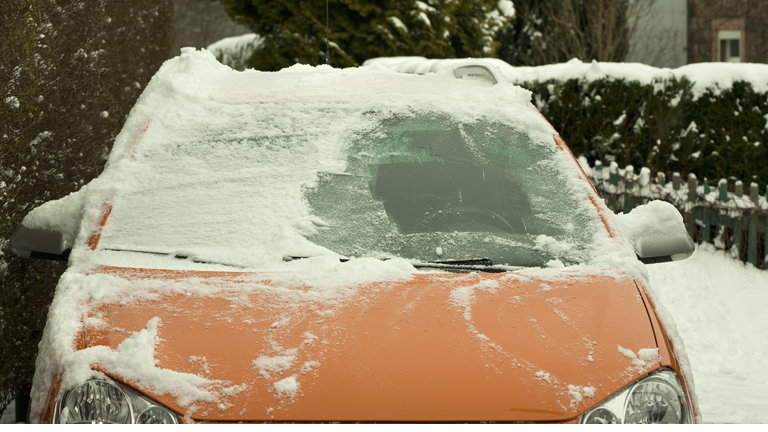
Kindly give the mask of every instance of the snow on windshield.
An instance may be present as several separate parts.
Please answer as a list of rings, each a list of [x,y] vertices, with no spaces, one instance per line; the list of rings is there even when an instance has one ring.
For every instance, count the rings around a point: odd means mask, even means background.
[[[560,188],[584,197],[568,204],[590,214],[580,221],[593,224],[590,233],[599,228],[598,216],[585,197],[583,185],[574,185],[578,169],[553,145],[553,130],[530,104],[530,92],[505,83],[495,86],[477,80],[458,80],[447,73],[429,78],[393,73],[381,67],[341,70],[324,67],[295,66],[277,73],[250,71],[239,73],[217,63],[208,52],[187,50],[178,58],[168,62],[151,82],[118,137],[104,174],[94,182],[83,226],[91,226],[100,213],[99,199],[112,207],[98,245],[100,263],[116,265],[145,265],[151,258],[114,253],[124,251],[183,257],[191,260],[253,268],[268,268],[282,263],[283,257],[329,255],[346,252],[313,243],[313,236],[328,226],[308,204],[306,193],[316,187],[321,176],[346,172],[350,148],[364,136],[374,134],[387,119],[437,114],[451,124],[471,125],[481,121],[504,125],[553,155],[547,160],[530,160],[532,170],[539,163],[552,164],[549,176],[565,176]],[[530,197],[531,204],[562,201],[542,194],[547,187],[555,195],[556,187],[547,186]],[[539,262],[584,262],[552,254]],[[576,224],[571,221],[561,224],[575,233]],[[594,240],[587,237],[578,239],[583,245]],[[447,259],[471,258],[448,254]]]

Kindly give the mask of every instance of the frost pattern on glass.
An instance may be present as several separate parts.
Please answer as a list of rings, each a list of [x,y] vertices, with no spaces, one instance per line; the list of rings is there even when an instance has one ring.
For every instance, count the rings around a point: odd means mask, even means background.
[[[589,261],[589,245],[597,228],[595,214],[580,204],[568,184],[574,181],[564,177],[553,157],[561,151],[553,144],[543,147],[512,126],[484,121],[469,123],[454,122],[444,116],[423,114],[406,117],[396,117],[383,121],[380,126],[351,143],[346,173],[322,174],[316,187],[307,191],[306,196],[313,214],[326,223],[308,238],[315,243],[345,256],[399,257],[424,261],[464,260],[490,258],[494,263],[516,266],[543,266],[554,261],[571,264]]]

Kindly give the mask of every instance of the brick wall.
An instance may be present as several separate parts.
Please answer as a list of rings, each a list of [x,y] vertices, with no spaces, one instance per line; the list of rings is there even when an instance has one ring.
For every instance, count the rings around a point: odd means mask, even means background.
[[[717,36],[719,30],[737,30],[742,32],[742,43],[741,58],[743,62],[760,63],[768,63],[768,0],[688,0],[688,63],[717,61]]]

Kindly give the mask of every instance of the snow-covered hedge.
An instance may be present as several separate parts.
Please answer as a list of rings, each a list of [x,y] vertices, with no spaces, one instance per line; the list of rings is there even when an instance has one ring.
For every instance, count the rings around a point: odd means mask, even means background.
[[[591,161],[616,162],[620,166],[644,166],[670,175],[674,172],[712,179],[729,178],[758,183],[762,191],[768,181],[768,65],[736,64],[693,64],[673,70],[654,68],[638,64],[588,64],[572,61],[566,64],[531,68],[502,69],[507,77],[533,92],[533,102],[563,136],[575,154],[585,156]]]

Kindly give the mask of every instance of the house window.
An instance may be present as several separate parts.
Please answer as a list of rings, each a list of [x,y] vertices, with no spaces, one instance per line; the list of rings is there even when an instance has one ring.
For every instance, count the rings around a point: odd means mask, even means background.
[[[737,63],[741,62],[741,38],[742,32],[738,30],[720,30],[718,33],[718,60],[721,62],[732,62]]]

